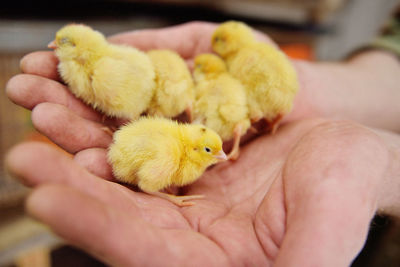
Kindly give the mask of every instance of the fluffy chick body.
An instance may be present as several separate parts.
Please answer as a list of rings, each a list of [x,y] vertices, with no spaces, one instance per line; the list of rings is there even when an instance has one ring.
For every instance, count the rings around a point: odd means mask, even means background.
[[[134,119],[147,109],[154,92],[155,83],[154,79],[155,75],[151,61],[146,54],[132,47],[109,44],[101,33],[93,30],[89,26],[72,24],[64,27],[57,32],[54,44],[55,52],[60,61],[58,68],[60,74],[62,78],[68,85],[73,94],[91,106],[109,116],[117,117],[127,119]]]
[[[194,115],[195,121],[199,121],[208,127],[216,131],[224,141],[235,139],[235,144],[231,153],[228,157],[237,158],[239,151],[240,136],[246,133],[251,124],[248,115],[248,110],[245,91],[243,87],[239,81],[231,76],[227,71],[225,64],[220,57],[210,54],[203,54],[195,58],[195,64],[194,75],[196,83],[196,99],[194,107]]]
[[[222,24],[217,28],[213,35],[212,44],[214,51],[226,60],[230,74],[241,81],[246,91],[247,99],[249,108],[250,118],[254,121],[264,118],[271,122],[283,116],[291,111],[295,95],[299,88],[296,72],[287,57],[279,50],[268,44],[256,41],[255,37],[253,36],[251,28],[244,24],[239,22],[230,21]]]
[[[114,134],[113,143],[110,147],[108,153],[108,158],[113,170],[114,176],[120,181],[137,185],[145,192],[152,194],[172,185],[183,186],[191,183],[201,176],[207,167],[217,162],[226,155],[222,152],[222,142],[220,137],[212,130],[201,125],[180,124],[177,122],[162,118],[151,118],[144,117],[123,127]],[[164,193],[162,197],[168,196],[167,198],[177,204],[172,196]]]
[[[155,79],[156,83],[155,93],[149,106],[148,113],[151,115],[155,115],[170,118],[174,117],[185,111],[190,115],[192,104],[194,100],[194,93],[193,89],[194,85],[191,74],[185,62],[176,52],[168,50],[152,50],[147,53],[153,64],[156,77]]]

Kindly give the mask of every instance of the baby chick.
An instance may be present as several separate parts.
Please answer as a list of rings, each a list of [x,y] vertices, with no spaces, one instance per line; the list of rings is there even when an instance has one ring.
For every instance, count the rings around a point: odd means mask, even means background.
[[[146,54],[132,47],[109,44],[101,33],[93,30],[89,26],[75,24],[71,24],[60,29],[56,34],[55,40],[49,44],[49,47],[55,49],[55,53],[59,60],[58,70],[62,78],[68,85],[74,95],[93,107],[107,115],[125,119],[136,119],[140,114],[146,110],[153,96],[155,84],[155,73],[151,62]]]
[[[148,110],[148,114],[170,118],[174,117],[185,111],[190,121],[191,121],[192,102],[194,101],[193,82],[191,74],[185,62],[176,52],[168,50],[152,50],[147,53],[153,64],[156,76],[156,89]]]
[[[274,132],[283,116],[291,111],[295,95],[299,87],[297,79],[296,72],[287,57],[279,50],[268,44],[257,41],[253,35],[251,28],[240,22],[230,21],[222,24],[216,29],[212,37],[212,46],[214,51],[226,60],[229,71],[233,77],[237,78],[245,86],[251,121],[255,122],[263,118],[268,121],[273,132]]]
[[[194,108],[194,117],[196,121],[200,122],[214,130],[219,134],[224,141],[234,139],[233,147],[227,159],[237,159],[239,155],[239,146],[241,137],[249,128],[251,124],[248,115],[248,110],[245,91],[240,82],[232,77],[228,72],[225,64],[222,59],[215,55],[211,54],[203,54],[196,57],[194,63],[194,78],[196,82],[196,100]]]
[[[160,192],[159,191],[172,185],[183,186],[194,182],[205,170],[209,166],[219,161],[226,160],[226,156],[222,149],[222,140],[213,130],[201,125],[182,124],[168,119],[156,117],[143,117],[125,126],[114,133],[113,143],[108,150],[108,158],[113,170],[114,176],[120,181],[137,185],[144,192],[164,198],[180,206],[189,206],[195,204],[186,200],[203,198],[203,195],[177,196]]]

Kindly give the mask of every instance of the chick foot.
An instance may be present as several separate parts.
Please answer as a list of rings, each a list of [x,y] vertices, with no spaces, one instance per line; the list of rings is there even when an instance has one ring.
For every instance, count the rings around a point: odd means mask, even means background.
[[[101,129],[111,136],[113,136],[114,132],[118,129],[114,126],[105,126],[101,128]],[[101,122],[104,124],[106,122],[107,116],[108,115],[103,114],[102,117]]]
[[[262,119],[264,118],[262,116],[258,116],[256,117],[250,118],[252,124],[255,123],[256,123]]]
[[[240,152],[240,141],[242,133],[242,127],[241,125],[237,125],[234,130],[234,142],[233,147],[231,151],[228,156],[227,155],[228,160],[237,160],[239,156]]]
[[[155,196],[160,197],[169,201],[180,207],[188,206],[192,206],[196,204],[193,202],[187,201],[189,200],[202,199],[206,196],[202,195],[195,195],[181,196],[177,196],[165,193],[159,192],[145,192],[147,193]]]
[[[111,136],[113,136],[113,135],[116,130],[116,128],[111,126],[105,126],[100,128],[102,129],[102,130]]]
[[[252,125],[249,129],[250,132],[254,134],[258,134],[259,132],[259,130],[253,126]]]
[[[276,130],[277,131],[279,124],[283,117],[283,116],[284,115],[281,114],[277,115],[273,121],[269,122],[269,128],[271,132],[271,134],[275,134]]]

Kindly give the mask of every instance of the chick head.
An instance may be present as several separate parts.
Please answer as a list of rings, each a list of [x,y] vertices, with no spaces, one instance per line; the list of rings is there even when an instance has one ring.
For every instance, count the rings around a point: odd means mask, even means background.
[[[199,81],[204,79],[205,78],[211,78],[222,73],[227,72],[227,69],[225,64],[223,60],[219,57],[213,54],[201,54],[196,57],[194,61],[194,78],[196,82],[200,82]]]
[[[204,166],[208,166],[217,162],[226,160],[227,157],[222,148],[222,141],[219,135],[214,131],[204,126],[199,124],[200,125],[188,125],[189,134],[192,140],[189,147],[188,156],[191,160],[200,164]]]
[[[56,50],[57,56],[62,60],[76,60],[83,63],[92,58],[100,51],[102,51],[102,49],[107,43],[105,37],[99,32],[94,30],[88,26],[81,24],[69,24],[60,29],[56,34],[55,40],[50,43],[48,47]]]
[[[212,37],[212,47],[214,51],[222,57],[225,58],[232,54],[237,52],[241,48],[247,44],[254,42],[255,40],[253,33],[250,27],[245,24],[241,22],[233,21],[227,21],[229,22],[222,23],[215,31]]]

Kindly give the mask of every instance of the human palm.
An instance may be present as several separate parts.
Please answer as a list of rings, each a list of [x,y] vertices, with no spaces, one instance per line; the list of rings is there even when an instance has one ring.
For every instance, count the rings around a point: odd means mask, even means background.
[[[74,158],[44,144],[30,143],[17,146],[7,158],[9,169],[26,183],[35,187],[41,185],[28,199],[28,210],[35,216],[49,225],[60,235],[110,264],[126,266],[139,265],[182,265],[207,266],[240,265],[335,266],[348,265],[362,246],[367,234],[369,222],[376,210],[377,180],[373,177],[382,177],[386,164],[386,152],[378,137],[363,127],[344,122],[332,123],[317,119],[286,123],[275,135],[263,135],[244,146],[238,161],[219,164],[210,169],[194,184],[183,189],[188,194],[205,194],[205,199],[195,201],[197,205],[180,208],[165,200],[139,192],[113,181],[110,168],[106,161],[106,149],[112,140],[103,130],[102,117],[73,97],[64,86],[56,82],[55,58],[51,54],[40,52],[24,59],[22,65],[25,74],[9,82],[8,93],[13,101],[28,108],[33,108],[32,119],[37,128],[66,150],[75,154]],[[209,38],[214,25],[191,24],[180,28],[158,32],[148,31],[114,37],[110,40],[134,44],[141,49],[165,47],[177,50],[189,61],[197,54],[209,50]],[[171,31],[181,34],[185,29],[189,42],[177,42]],[[38,93],[33,97],[26,97],[32,89]],[[43,65],[32,67],[35,60]]]

